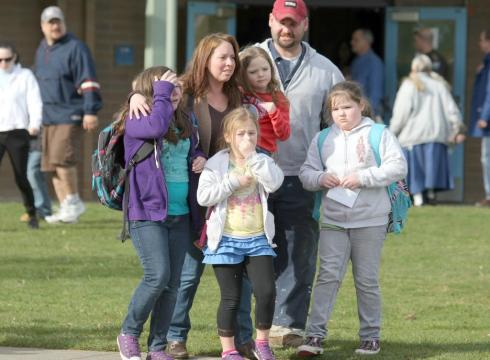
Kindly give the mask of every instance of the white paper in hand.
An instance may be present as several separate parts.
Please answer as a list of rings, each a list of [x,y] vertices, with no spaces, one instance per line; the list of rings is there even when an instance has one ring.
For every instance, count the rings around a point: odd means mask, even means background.
[[[327,192],[327,198],[331,199],[340,203],[350,208],[352,208],[358,196],[360,189],[352,190],[338,186],[331,189]]]

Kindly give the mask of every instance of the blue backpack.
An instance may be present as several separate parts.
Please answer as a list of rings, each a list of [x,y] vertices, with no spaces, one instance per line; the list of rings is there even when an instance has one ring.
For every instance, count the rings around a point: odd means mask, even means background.
[[[128,196],[124,197],[124,192],[129,193],[129,181],[126,180],[134,165],[143,160],[154,151],[153,142],[148,141],[143,144],[129,162],[127,167],[125,167],[123,133],[117,133],[114,128],[114,124],[110,124],[99,133],[97,147],[92,156],[92,189],[96,194],[100,202],[105,206],[111,209],[123,211],[123,229],[119,238],[123,241],[128,238],[128,234],[126,221],[127,217]]]
[[[389,215],[388,232],[400,233],[404,227],[406,223],[408,215],[408,210],[412,205],[407,185],[404,179],[391,183],[387,188],[387,190],[391,205],[391,211]],[[379,152],[379,145],[381,141],[382,134],[386,126],[382,124],[373,124],[369,134],[369,142],[379,168],[381,164],[381,158]],[[323,195],[323,191],[316,192],[313,214],[315,220],[319,221],[320,217],[320,208]],[[330,128],[325,128],[319,134],[317,143],[320,160],[323,167],[322,150],[323,144],[329,132]]]

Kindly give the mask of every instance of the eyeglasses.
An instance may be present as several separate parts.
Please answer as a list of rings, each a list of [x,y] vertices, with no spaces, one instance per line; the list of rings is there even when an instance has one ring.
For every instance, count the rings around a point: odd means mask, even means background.
[[[10,63],[13,59],[13,55],[12,57],[4,58],[0,58],[0,63],[4,62],[6,63]]]

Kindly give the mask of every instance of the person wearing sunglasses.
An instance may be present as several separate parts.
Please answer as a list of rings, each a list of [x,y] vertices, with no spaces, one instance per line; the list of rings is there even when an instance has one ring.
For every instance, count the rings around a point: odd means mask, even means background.
[[[30,136],[38,135],[41,123],[42,103],[38,84],[32,72],[19,64],[19,57],[14,45],[8,42],[0,41],[0,163],[6,151],[9,154],[17,186],[21,192],[25,208],[28,215],[27,224],[29,228],[35,229],[39,227],[37,218],[33,192],[27,176],[27,168],[30,145]]]

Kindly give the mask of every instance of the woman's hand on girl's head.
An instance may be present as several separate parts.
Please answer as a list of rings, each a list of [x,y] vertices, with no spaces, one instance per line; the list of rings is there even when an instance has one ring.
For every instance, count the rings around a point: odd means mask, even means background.
[[[320,181],[320,185],[323,187],[328,188],[332,188],[336,187],[340,185],[340,181],[338,177],[332,174],[328,173],[324,173],[321,178]]]
[[[342,180],[340,185],[345,188],[352,190],[359,188],[361,185],[359,177],[356,173],[354,173],[347,176],[343,179]]]
[[[192,163],[192,171],[195,173],[201,173],[203,170],[206,160],[204,157],[200,156],[199,156],[195,158]]]
[[[147,116],[150,112],[150,108],[146,101],[146,98],[142,95],[138,93],[136,93],[131,96],[130,100],[129,109],[129,118],[132,119],[134,118],[139,119],[141,114],[143,116]]]
[[[179,85],[178,84],[178,79],[177,75],[173,72],[169,70],[163,74],[159,80],[156,76],[155,79],[155,81],[166,81],[171,83],[175,86]]]

